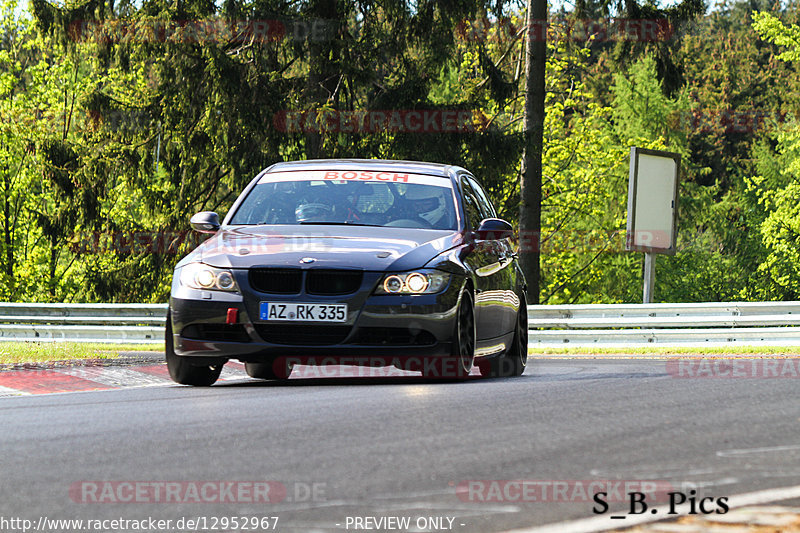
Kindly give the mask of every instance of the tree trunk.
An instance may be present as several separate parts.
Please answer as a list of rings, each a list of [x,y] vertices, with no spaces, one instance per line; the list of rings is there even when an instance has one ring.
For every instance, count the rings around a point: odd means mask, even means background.
[[[524,149],[521,168],[520,237],[520,263],[528,285],[528,299],[531,304],[539,304],[540,282],[541,203],[542,199],[542,165],[543,135],[545,112],[545,81],[547,18],[547,0],[527,0],[527,32],[525,49],[526,90],[524,124]]]
[[[326,103],[331,97],[334,92],[337,80],[335,62],[338,58],[338,52],[334,41],[328,33],[322,36],[314,29],[315,25],[341,23],[342,14],[339,12],[337,0],[316,0],[311,2],[307,18],[305,22],[309,47],[309,72],[306,85],[306,101],[312,103],[315,107]],[[305,132],[305,152],[308,159],[327,157],[323,150],[323,140],[321,132],[312,130]]]

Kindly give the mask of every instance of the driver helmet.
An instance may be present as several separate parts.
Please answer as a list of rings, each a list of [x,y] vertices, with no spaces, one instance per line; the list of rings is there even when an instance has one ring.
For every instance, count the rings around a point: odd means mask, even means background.
[[[410,201],[417,215],[432,225],[440,221],[446,212],[446,206],[444,198],[442,194],[442,188],[433,186],[421,185],[411,185],[405,195],[405,199]]]

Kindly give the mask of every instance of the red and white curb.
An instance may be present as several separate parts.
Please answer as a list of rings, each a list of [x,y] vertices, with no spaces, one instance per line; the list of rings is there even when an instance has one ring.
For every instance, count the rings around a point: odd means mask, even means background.
[[[71,392],[105,390],[139,387],[176,385],[170,378],[166,365],[162,363],[139,366],[76,366],[60,368],[15,370],[0,372],[0,398],[4,397]],[[218,381],[226,381],[249,379],[242,363],[230,362],[225,365]]]
[[[104,360],[100,363],[69,364],[65,362],[50,364],[46,367],[0,370],[0,398],[12,396],[120,389],[125,388],[176,385],[170,378],[166,364],[152,360],[134,364]],[[419,372],[401,370],[394,367],[372,367],[337,365],[295,365],[290,380],[341,379],[362,379],[403,378],[422,379]],[[254,379],[246,375],[244,363],[229,361],[223,368],[218,382]],[[480,370],[473,366],[469,379],[480,379]]]

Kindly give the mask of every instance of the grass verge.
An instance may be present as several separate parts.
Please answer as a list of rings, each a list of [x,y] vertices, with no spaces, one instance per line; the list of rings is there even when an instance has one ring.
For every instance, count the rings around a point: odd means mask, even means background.
[[[0,343],[0,364],[6,364],[42,362],[87,359],[112,359],[118,357],[120,352],[141,351],[163,352],[164,348],[163,344],[110,344],[67,342],[21,342],[9,341]]]
[[[530,356],[543,355],[592,355],[596,354],[611,355],[638,355],[661,356],[690,355],[694,356],[701,355],[718,356],[722,355],[737,356],[800,356],[800,346],[743,346],[727,345],[729,346],[671,347],[660,346],[644,347],[621,347],[617,348],[601,347],[542,348],[528,348]]]
[[[147,351],[163,353],[164,348],[163,344],[112,344],[65,342],[10,342],[0,342],[0,364],[7,364],[89,359],[111,359],[119,357],[120,352]],[[534,356],[609,355],[675,356],[683,355],[692,356],[704,355],[713,356],[800,356],[800,346],[720,346],[698,347],[670,347],[654,346],[652,347],[622,347],[618,348],[600,347],[540,348],[529,348],[529,355]]]

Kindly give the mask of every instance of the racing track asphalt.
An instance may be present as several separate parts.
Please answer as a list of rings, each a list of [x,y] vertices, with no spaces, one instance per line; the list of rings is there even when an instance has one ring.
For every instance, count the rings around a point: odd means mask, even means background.
[[[583,480],[657,480],[679,490],[696,488],[704,495],[719,497],[762,489],[800,484],[800,402],[797,376],[780,378],[676,378],[675,367],[662,360],[591,360],[546,359],[531,362],[524,376],[514,379],[474,379],[461,383],[431,382],[414,377],[296,379],[284,384],[241,379],[207,388],[168,386],[33,396],[0,398],[0,517],[176,519],[182,517],[279,516],[279,531],[345,531],[347,516],[453,517],[453,532],[489,532],[591,517],[593,502],[574,494],[562,502],[470,501],[470,494],[455,490],[471,480],[511,480],[568,481],[572,490]],[[281,503],[82,503],[80,493],[69,493],[83,481],[255,481],[279,481],[289,493]],[[626,503],[612,503],[609,514],[626,509]],[[308,497],[309,488],[316,487],[316,498]]]

